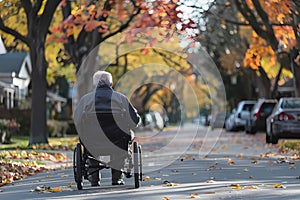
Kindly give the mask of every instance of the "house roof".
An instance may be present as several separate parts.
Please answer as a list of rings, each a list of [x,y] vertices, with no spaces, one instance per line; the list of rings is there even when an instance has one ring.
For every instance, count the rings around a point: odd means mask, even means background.
[[[9,88],[14,89],[14,87],[10,84],[5,83],[5,82],[0,81],[0,88]]]
[[[17,74],[19,74],[21,68],[24,61],[24,60],[28,54],[25,52],[14,52],[12,53],[0,54],[0,73],[10,73],[14,72]]]

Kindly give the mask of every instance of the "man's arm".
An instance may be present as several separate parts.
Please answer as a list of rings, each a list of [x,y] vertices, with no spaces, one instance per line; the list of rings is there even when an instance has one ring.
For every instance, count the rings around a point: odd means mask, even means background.
[[[126,97],[124,100],[125,100],[125,105],[127,105],[127,109],[126,107],[127,112],[128,120],[127,118],[129,128],[132,129],[133,129],[137,128],[138,124],[139,126],[141,122],[141,117],[139,115],[137,111],[129,101]]]

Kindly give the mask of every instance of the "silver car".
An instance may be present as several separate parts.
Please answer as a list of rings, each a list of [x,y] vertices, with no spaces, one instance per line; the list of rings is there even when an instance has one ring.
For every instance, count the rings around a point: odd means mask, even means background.
[[[267,118],[266,123],[266,142],[269,143],[276,144],[278,143],[278,139],[283,138],[293,138],[295,139],[300,138],[300,98],[289,98],[283,97],[285,98],[281,98],[275,106],[270,116]]]
[[[237,109],[233,109],[233,110],[225,122],[225,127],[227,131],[236,131],[245,129],[246,121],[250,116],[250,112],[256,101],[250,100],[240,101],[237,107]]]

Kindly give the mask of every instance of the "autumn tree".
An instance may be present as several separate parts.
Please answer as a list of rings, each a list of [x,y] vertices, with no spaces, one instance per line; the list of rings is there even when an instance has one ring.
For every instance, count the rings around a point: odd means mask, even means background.
[[[248,98],[255,98],[256,93],[253,88],[257,87],[256,85],[260,80],[257,81],[255,78],[243,78],[246,77],[256,77],[256,74],[247,69],[241,68],[244,55],[249,45],[247,39],[248,35],[245,34],[251,29],[238,21],[238,10],[234,7],[230,6],[231,4],[226,0],[220,0],[216,1],[210,1],[206,6],[200,5],[201,3],[195,1],[194,4],[185,5],[194,12],[192,12],[198,23],[198,29],[200,37],[196,40],[201,43],[201,47],[204,48],[214,61],[220,72],[224,83],[227,95],[227,101],[230,108],[234,107],[241,99]]]
[[[134,27],[139,28],[149,26],[158,26],[168,28],[172,31],[181,21],[179,16],[181,12],[173,1],[157,1],[149,2],[141,0],[123,1],[115,1],[111,0],[101,1],[76,1],[76,2],[56,0],[51,2],[39,0],[33,2],[32,1],[11,1],[10,2],[2,1],[0,28],[2,31],[12,35],[18,40],[26,44],[29,48],[33,68],[32,73],[32,108],[30,144],[43,143],[47,143],[46,110],[46,90],[47,86],[46,79],[46,75],[48,64],[45,58],[45,42],[47,34],[51,32],[50,40],[55,38],[64,43],[64,49],[58,51],[57,61],[65,65],[73,63],[78,71],[84,59],[92,50],[96,46],[108,38],[121,32],[130,27]],[[27,32],[18,32],[15,28],[11,28],[11,24],[6,24],[7,18],[20,13],[25,13],[25,22],[27,25]],[[61,2],[61,6],[64,20],[60,26],[49,30],[50,24],[56,9]],[[181,23],[182,30],[194,23],[191,21]]]
[[[294,59],[298,54],[298,50],[300,46],[299,31],[300,16],[299,15],[300,8],[299,1],[293,0],[288,0],[276,1],[270,0],[266,1],[256,0],[249,0],[245,1],[239,0],[233,0],[234,4],[242,15],[245,23],[250,25],[257,36],[253,44],[246,53],[245,64],[256,70],[261,70],[261,60],[267,53],[270,58],[276,57],[281,66],[276,79],[278,83],[283,67],[293,72],[293,75],[296,82],[295,87],[300,84],[300,71],[299,67],[295,67],[293,71]],[[300,88],[298,87],[295,95],[299,94]],[[275,83],[275,91],[277,87],[277,83]],[[271,93],[275,96],[275,92]],[[284,61],[288,59],[288,62]]]
[[[19,1],[1,1],[0,4],[1,8],[0,15],[0,30],[6,33],[14,36],[16,40],[20,41],[28,46],[32,65],[31,82],[32,90],[31,123],[29,144],[31,145],[39,143],[48,143],[47,135],[46,116],[46,90],[47,86],[46,75],[48,64],[45,58],[45,44],[47,35],[49,32],[49,28],[53,15],[61,0],[54,0],[48,1],[38,0],[34,1],[23,0]],[[27,28],[25,32],[19,32],[13,28],[14,24],[7,24],[9,17],[19,16],[25,16],[25,19],[21,17],[20,21],[27,24]]]
[[[210,1],[211,3],[204,13],[198,5],[192,5],[192,7],[198,9],[201,14],[201,19],[199,24],[201,35],[201,41],[213,57],[219,57],[220,64],[224,67],[231,66],[225,70],[229,71],[234,70],[234,61],[239,61],[239,66],[249,67],[252,72],[250,73],[254,83],[259,90],[260,97],[270,97],[275,95],[279,79],[283,76],[289,76],[291,62],[285,62],[288,60],[293,60],[294,55],[293,48],[299,45],[299,32],[297,27],[299,22],[299,2],[292,0],[276,1],[270,0],[266,1],[256,0],[251,1],[233,0],[222,0],[218,1]],[[278,46],[289,47],[284,49],[285,55],[278,53]],[[298,68],[295,68],[294,76],[298,79],[299,75]],[[243,71],[241,67],[237,72],[239,73]],[[216,49],[216,44],[223,44],[218,46]],[[248,69],[247,73],[251,72]],[[273,74],[276,70],[276,75]],[[280,67],[277,66],[279,62]]]
[[[59,61],[65,64],[74,63],[77,73],[88,55],[98,51],[91,52],[100,44],[121,32],[127,31],[126,36],[119,41],[120,43],[125,42],[130,42],[139,33],[136,29],[151,27],[159,27],[169,31],[168,37],[172,37],[172,33],[176,30],[183,31],[189,28],[194,28],[196,27],[193,21],[182,17],[182,12],[175,1],[169,1],[165,0],[157,1],[133,0],[129,1],[121,0],[122,1],[108,0],[103,1],[91,1],[77,2],[65,1],[62,9],[64,20],[60,26],[52,29],[52,38],[64,43],[64,49],[59,57]],[[90,66],[94,67],[95,63],[90,59],[83,64],[86,66]],[[84,80],[92,76],[91,74],[85,74],[79,79]],[[87,91],[85,84],[79,84],[83,91]],[[180,26],[180,28],[175,27]],[[91,57],[96,57],[96,55]]]

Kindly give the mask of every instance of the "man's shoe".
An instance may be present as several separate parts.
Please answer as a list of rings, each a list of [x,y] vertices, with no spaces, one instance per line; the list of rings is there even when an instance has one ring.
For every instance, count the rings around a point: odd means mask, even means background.
[[[131,178],[132,177],[132,173],[130,171],[128,172],[124,172],[125,177],[127,178]]]
[[[125,185],[125,183],[123,179],[118,179],[120,180],[115,181],[117,182],[113,181],[112,184],[113,185]]]

